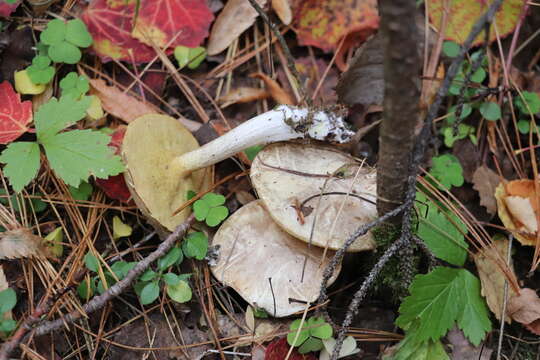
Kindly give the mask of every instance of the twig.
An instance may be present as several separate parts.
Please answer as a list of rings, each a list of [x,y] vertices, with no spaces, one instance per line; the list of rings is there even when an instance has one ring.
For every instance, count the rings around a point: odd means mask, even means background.
[[[401,236],[381,257],[379,261],[364,281],[352,300],[341,328],[338,333],[337,341],[330,360],[337,360],[340,351],[343,343],[348,326],[367,290],[388,260],[402,246],[411,240],[411,211],[416,191],[416,180],[420,164],[424,156],[431,133],[432,124],[437,115],[443,99],[446,95],[451,84],[459,69],[460,65],[464,59],[474,40],[484,27],[486,23],[491,23],[495,14],[501,5],[503,0],[495,0],[484,14],[476,22],[459,52],[452,62],[432,104],[429,108],[426,120],[417,140],[413,151],[407,187],[407,192],[404,204],[394,210],[404,211]],[[342,257],[346,249],[354,240],[345,244],[336,254],[325,270],[323,278],[323,283],[320,296],[326,300],[326,285],[329,278]],[[390,212],[377,219],[376,221],[388,216]]]
[[[0,360],[7,360],[12,352],[17,348],[20,343],[30,335],[40,336],[51,332],[68,325],[79,319],[83,316],[100,309],[111,300],[126,291],[139,275],[143,273],[149,267],[151,263],[163,256],[173,247],[177,240],[183,237],[194,221],[194,215],[191,215],[185,222],[180,225],[160,244],[156,250],[151,253],[127,273],[126,277],[115,284],[102,294],[93,298],[82,307],[82,312],[78,311],[74,311],[56,320],[47,321],[33,329],[20,327],[12,338],[1,346],[0,351]],[[28,322],[30,326],[36,323],[30,320]],[[30,330],[30,334],[25,334]]]
[[[501,322],[499,331],[499,335],[497,351],[497,355],[496,359],[499,360],[501,359],[502,342],[504,337],[504,331],[506,316],[506,310],[508,299],[508,281],[505,277],[504,285],[504,289],[503,302],[501,312]],[[513,235],[514,234],[510,233],[509,238],[509,242],[507,250],[507,259],[506,259],[508,266],[510,266],[511,260],[511,254],[513,239]]]

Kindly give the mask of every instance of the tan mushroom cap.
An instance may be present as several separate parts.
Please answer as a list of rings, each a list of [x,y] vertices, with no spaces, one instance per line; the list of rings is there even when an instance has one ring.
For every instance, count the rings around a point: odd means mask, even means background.
[[[336,250],[342,247],[347,238],[361,225],[372,221],[377,218],[376,201],[376,171],[368,166],[361,164],[350,156],[330,148],[317,146],[291,143],[279,143],[268,146],[259,152],[251,167],[251,177],[253,185],[274,220],[286,231],[302,241],[309,242],[311,232],[315,217],[317,218],[311,244]],[[347,251],[354,252],[373,249],[376,245],[369,231],[353,243]],[[329,176],[337,172],[344,176]]]
[[[172,171],[171,163],[174,158],[199,147],[198,143],[189,131],[177,120],[169,116],[157,114],[148,114],[140,117],[129,124],[122,145],[122,155],[127,166],[125,177],[130,191],[138,206],[155,226],[160,225],[171,231],[188,217],[190,213],[189,207],[173,217],[172,213],[187,201],[187,194],[189,190],[198,191],[207,189],[212,179],[212,169],[208,168],[195,171],[186,177]]]
[[[213,239],[213,245],[219,245],[219,257],[217,265],[211,267],[211,271],[219,281],[233,288],[250,304],[263,309],[269,314],[276,317],[284,317],[305,309],[306,304],[288,300],[293,299],[312,302],[318,298],[322,280],[322,274],[334,253],[329,251],[323,260],[323,250],[314,246],[310,248],[307,244],[294,238],[280,228],[270,217],[260,200],[256,200],[239,209],[223,223]],[[306,254],[307,258],[303,282],[301,281],[302,271]],[[339,272],[338,268],[328,283],[333,283]]]

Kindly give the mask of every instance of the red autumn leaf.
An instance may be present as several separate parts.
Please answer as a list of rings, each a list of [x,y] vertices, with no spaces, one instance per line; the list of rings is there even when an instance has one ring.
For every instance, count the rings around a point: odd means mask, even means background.
[[[0,0],[0,17],[7,17],[13,12],[14,12],[21,2],[21,0],[19,0],[12,4],[8,4],[8,3],[2,0],[1,2]]]
[[[281,360],[285,359],[290,347],[287,342],[287,338],[283,338],[272,341],[268,346],[266,350],[265,356],[265,360]],[[316,360],[317,358],[312,354],[301,354],[294,348],[288,360]]]
[[[447,15],[447,24],[444,31],[445,39],[454,41],[461,44],[465,41],[471,29],[481,15],[486,12],[488,7],[494,1],[478,0],[429,0],[429,15],[431,24],[438,30],[440,29],[442,16],[445,12]],[[520,16],[523,4],[523,0],[505,0],[496,15],[495,20],[498,32],[501,36],[505,36],[513,31]],[[483,31],[475,40],[473,44],[476,45],[483,43],[485,35]],[[496,37],[495,27],[493,25],[490,32],[489,41],[494,41]]]
[[[154,44],[162,48],[180,46],[195,47],[199,46],[208,35],[208,31],[210,24],[213,19],[213,15],[207,5],[207,0],[146,0],[141,2],[138,18],[133,29],[132,35],[145,44],[150,45]]]
[[[27,124],[32,121],[32,105],[31,101],[25,101],[21,102],[19,94],[15,92],[12,86],[9,82],[5,81],[0,84],[0,144],[8,144],[16,139],[28,130]]]
[[[343,38],[345,38],[344,43],[341,49],[341,53],[348,49],[361,43],[365,40],[378,29],[379,19],[376,0],[329,0],[325,1],[315,0],[302,0],[296,9],[295,22],[295,28],[299,41],[300,45],[312,45],[327,51],[332,51],[336,49]],[[342,63],[342,59],[339,59],[338,66]]]
[[[125,181],[123,174],[120,174],[115,176],[111,176],[106,179],[96,179],[96,183],[103,191],[109,197],[115,200],[118,200],[126,203],[130,202],[131,195]],[[120,154],[122,142],[127,128],[124,126],[120,126],[111,136],[111,141],[109,145],[115,148],[115,153]]]
[[[110,0],[93,0],[80,17],[85,23],[94,40],[92,47],[98,56],[104,61],[109,61],[112,59],[137,63],[150,62],[156,55],[153,48],[142,43],[131,36],[132,28],[132,23],[135,16],[135,11],[136,1]]]

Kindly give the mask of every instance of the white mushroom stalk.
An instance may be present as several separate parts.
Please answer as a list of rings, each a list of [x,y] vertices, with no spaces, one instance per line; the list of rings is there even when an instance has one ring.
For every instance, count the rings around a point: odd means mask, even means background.
[[[320,110],[310,110],[306,108],[299,108],[287,105],[282,105],[272,110],[257,116],[243,123],[222,136],[197,149],[184,154],[175,158],[172,165],[179,173],[184,174],[212,165],[230,157],[252,146],[303,138],[340,143],[348,142],[355,133],[346,128],[343,118],[331,112]]]

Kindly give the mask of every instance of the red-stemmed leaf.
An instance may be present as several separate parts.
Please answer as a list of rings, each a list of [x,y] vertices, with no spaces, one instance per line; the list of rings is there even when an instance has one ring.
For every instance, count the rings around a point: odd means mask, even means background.
[[[96,183],[109,198],[123,202],[128,203],[131,199],[131,195],[125,181],[123,173],[118,175],[112,176],[106,179],[101,179],[97,178]],[[109,145],[115,148],[115,153],[120,154],[122,142],[127,128],[123,126],[117,129],[111,136],[111,141]]]
[[[12,4],[10,4],[2,0],[1,2],[0,0],[0,17],[8,17],[11,13],[15,11],[21,2],[21,0],[19,0]]]
[[[31,122],[33,117],[32,112],[32,105],[31,101],[25,101],[21,102],[20,95],[14,91],[12,86],[9,82],[5,81],[0,84],[0,144],[8,144],[16,139],[24,133],[28,131],[27,125]]]
[[[92,48],[101,59],[106,62],[112,59],[131,62],[136,64],[151,61],[156,55],[153,48],[142,43],[131,36],[132,28],[132,22],[135,16],[135,11],[136,1],[106,0],[93,0],[83,13],[81,18],[85,23],[94,40]],[[145,2],[153,0],[145,0]]]
[[[213,19],[213,15],[207,4],[207,0],[146,0],[141,2],[138,18],[133,29],[132,35],[142,42],[148,45],[154,44],[159,47],[174,47],[182,45],[189,47],[198,47],[208,35],[209,26]]]
[[[283,338],[272,341],[268,346],[265,353],[265,360],[281,360],[286,358],[288,352],[290,347],[288,343],[286,338]],[[318,359],[311,353],[305,354],[300,354],[296,348],[292,350],[289,360],[314,360]]]

